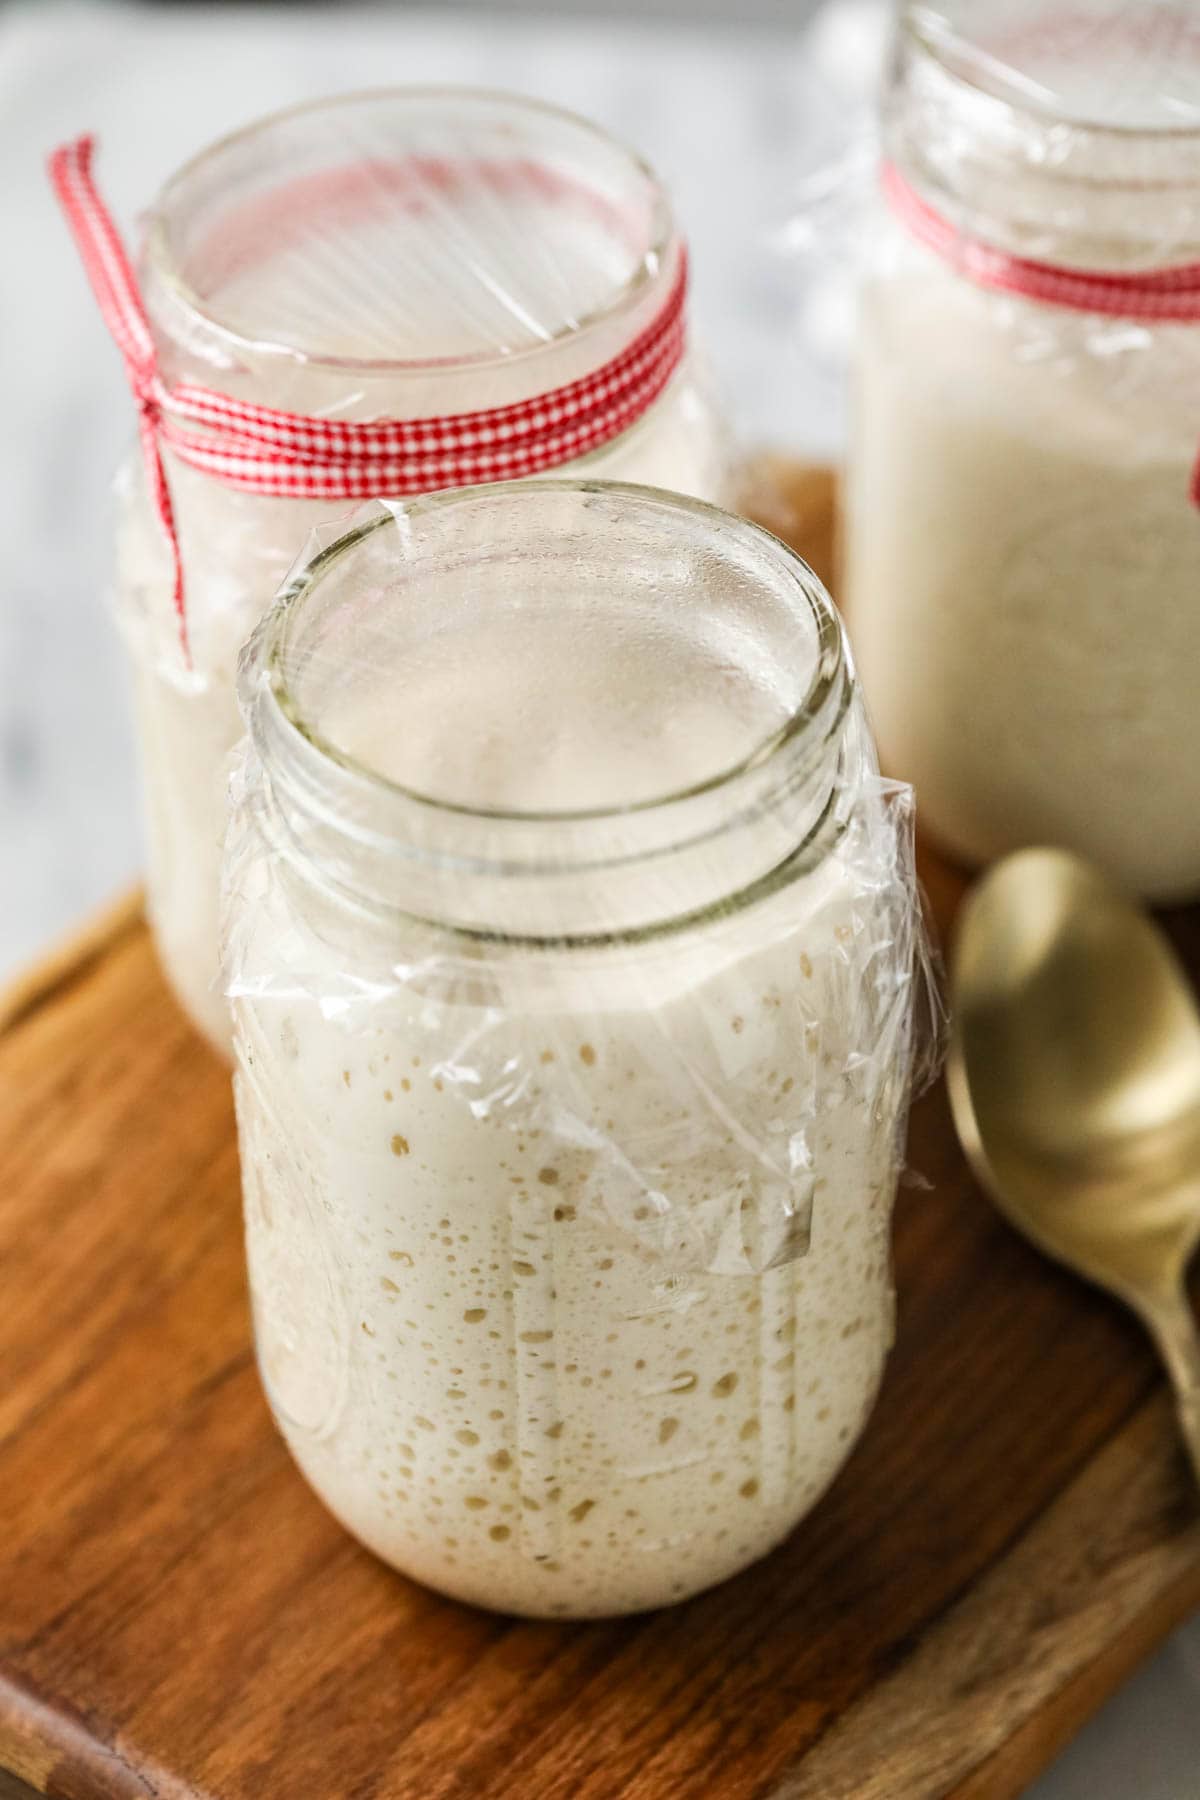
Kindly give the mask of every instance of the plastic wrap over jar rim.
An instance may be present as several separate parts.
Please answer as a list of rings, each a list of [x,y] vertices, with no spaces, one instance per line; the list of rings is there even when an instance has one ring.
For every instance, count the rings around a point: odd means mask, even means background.
[[[733,911],[819,862],[837,836],[861,760],[863,724],[842,623],[822,585],[804,562],[765,530],[696,500],[619,483],[539,480],[449,491],[403,504],[372,504],[349,525],[324,533],[302,558],[243,653],[238,686],[279,849],[315,878],[368,908],[400,911],[470,935],[572,942],[680,929],[718,910]],[[763,670],[773,687],[767,729],[747,728],[734,760],[706,765],[701,740],[689,778],[658,791],[607,795],[582,805],[519,806],[424,790],[364,760],[327,728],[330,706],[353,715],[364,680],[375,686],[394,654],[396,714],[403,716],[405,657],[451,609],[469,632],[475,619],[496,628],[506,606],[528,629],[531,604],[586,620],[611,608],[615,642],[629,617],[659,616],[675,632],[688,617],[719,646],[711,668],[745,666],[751,687]],[[637,727],[654,735],[656,687],[650,683]]]
[[[928,201],[969,234],[1015,253],[1080,268],[1148,268],[1194,260],[1200,245],[1200,22],[1190,10],[1170,3],[1133,7],[1110,0],[989,0],[969,6],[966,0],[909,1],[898,16],[886,111],[886,150]]]
[[[353,93],[285,109],[232,133],[202,151],[168,180],[148,216],[142,261],[145,298],[169,367],[173,356],[238,380],[246,371],[292,360],[345,386],[346,374],[387,386],[389,413],[420,417],[429,380],[437,378],[441,411],[474,410],[479,381],[486,378],[490,405],[560,386],[601,365],[646,326],[679,273],[683,251],[665,190],[642,158],[584,119],[547,103],[484,89],[412,86]],[[396,384],[414,389],[410,410]]]

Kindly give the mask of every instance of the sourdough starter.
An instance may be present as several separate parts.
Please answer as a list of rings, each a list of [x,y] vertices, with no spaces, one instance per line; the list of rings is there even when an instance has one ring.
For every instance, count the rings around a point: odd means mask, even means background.
[[[163,193],[145,257],[147,294],[167,372],[273,408],[338,419],[437,417],[501,406],[572,382],[615,356],[659,310],[681,256],[660,190],[632,156],[581,121],[505,97],[416,91],[346,98],[267,121],[199,158]],[[139,467],[125,484],[118,548],[118,609],[132,655],[148,825],[149,907],[164,965],[184,1008],[216,1048],[229,1054],[229,1013],[216,983],[220,846],[226,807],[227,755],[241,734],[234,689],[237,653],[313,528],[353,510],[353,502],[312,502],[241,494],[166,457],[183,558],[193,667],[182,664],[161,529],[147,506]],[[719,499],[725,480],[725,438],[692,367],[682,366],[652,406],[624,433],[570,467]]]
[[[907,949],[894,940],[897,871],[852,822],[815,849],[809,868],[753,904],[718,907],[665,936],[591,946],[482,946],[320,896],[263,847],[244,818],[232,837],[230,949],[249,1263],[260,1364],[273,1409],[301,1470],[338,1519],[388,1562],[445,1592],[486,1606],[536,1615],[605,1615],[672,1602],[727,1577],[777,1544],[824,1491],[860,1434],[875,1395],[893,1324],[888,1232],[908,1063]],[[804,672],[755,661],[685,608],[659,607],[644,633],[626,613],[620,645],[535,615],[429,637],[374,686],[368,667],[346,707],[323,712],[322,737],[376,772],[456,803],[541,810],[634,803],[722,770],[785,714]],[[659,911],[687,912],[687,881],[631,866],[630,881],[658,883]],[[869,761],[848,779],[866,781],[859,809],[874,807]]]
[[[1200,513],[1188,498],[1200,437],[1200,332],[1195,327],[1099,322],[976,289],[945,267],[913,254],[930,265],[873,285],[863,300],[847,540],[847,615],[885,766],[914,784],[923,824],[954,853],[978,863],[1026,844],[1056,842],[1090,857],[1129,889],[1163,901],[1200,891],[1200,763],[1194,753],[1200,644]]]

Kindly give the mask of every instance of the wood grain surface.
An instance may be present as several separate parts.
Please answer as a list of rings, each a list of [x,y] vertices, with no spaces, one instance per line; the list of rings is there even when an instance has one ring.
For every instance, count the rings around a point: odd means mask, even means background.
[[[168,1000],[136,904],[129,903],[27,979],[0,1010],[0,1764],[39,1792],[68,1800],[458,1800],[484,1795],[536,1800],[1002,1800],[1016,1795],[1142,1656],[1200,1600],[1200,1518],[1149,1349],[1123,1312],[1034,1256],[983,1202],[963,1167],[940,1089],[917,1107],[896,1229],[900,1333],[874,1420],[837,1486],[778,1552],[733,1582],[680,1608],[629,1621],[576,1627],[506,1621],[447,1602],[393,1575],[341,1533],[292,1468],[258,1390],[249,1338],[229,1081]],[[770,513],[828,573],[832,495],[828,476],[780,470]],[[923,868],[934,910],[947,925],[962,883],[929,856]],[[1171,923],[1192,968],[1200,971],[1200,923],[1186,914]]]

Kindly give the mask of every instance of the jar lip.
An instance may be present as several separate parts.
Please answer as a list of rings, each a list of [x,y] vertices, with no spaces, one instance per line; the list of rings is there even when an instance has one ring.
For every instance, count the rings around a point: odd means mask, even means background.
[[[801,556],[764,527],[694,497],[644,485],[579,478],[514,480],[441,491],[397,506],[384,503],[299,563],[242,654],[243,706],[266,704],[271,726],[297,753],[338,769],[357,789],[423,808],[426,814],[496,826],[555,827],[598,825],[655,814],[737,787],[773,763],[787,749],[802,742],[809,728],[825,722],[821,748],[839,731],[849,705],[852,673],[841,620],[823,584]],[[593,493],[628,504],[688,516],[757,544],[798,588],[811,613],[815,630],[813,673],[806,692],[780,724],[731,765],[683,787],[632,802],[579,809],[488,808],[443,799],[389,778],[338,748],[304,720],[289,691],[281,666],[293,613],[334,564],[375,531],[428,514],[538,491]]]
[[[1066,124],[1073,130],[1099,140],[1120,143],[1200,143],[1200,118],[1195,125],[1157,124],[1129,124],[1085,116],[1066,115],[1053,104],[1053,96],[1043,99],[1019,83],[1018,71],[989,56],[941,19],[925,0],[904,0],[896,23],[901,42],[936,65],[962,87],[1008,107],[1013,112],[1042,127]]]
[[[315,369],[376,374],[389,378],[426,377],[432,372],[463,371],[516,366],[567,341],[578,342],[595,329],[616,323],[636,308],[656,282],[673,271],[679,254],[678,235],[670,202],[659,176],[644,157],[584,116],[549,102],[504,90],[471,85],[414,83],[349,91],[280,108],[215,140],[180,166],[163,184],[146,217],[143,255],[183,312],[203,330],[215,334],[231,351],[297,360]],[[289,120],[372,103],[440,100],[464,104],[508,107],[516,116],[528,115],[563,124],[619,157],[645,183],[650,201],[650,225],[634,269],[604,302],[576,320],[564,324],[545,339],[513,350],[494,350],[420,358],[364,358],[307,351],[302,345],[258,338],[226,323],[185,278],[177,265],[166,215],[173,200],[188,183],[224,154]]]

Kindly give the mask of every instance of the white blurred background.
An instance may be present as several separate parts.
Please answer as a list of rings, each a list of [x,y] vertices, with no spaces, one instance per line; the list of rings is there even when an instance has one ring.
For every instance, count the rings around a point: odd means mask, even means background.
[[[100,179],[124,228],[133,234],[137,213],[177,164],[227,129],[275,107],[329,91],[428,80],[515,88],[581,110],[642,150],[668,180],[693,251],[695,318],[742,438],[815,458],[837,458],[844,444],[845,295],[825,271],[809,272],[788,227],[810,178],[862,129],[886,26],[884,0],[835,0],[818,14],[813,0],[628,0],[625,16],[594,0],[565,0],[539,11],[495,0],[457,6],[204,4],[129,5],[32,0],[0,8],[0,210],[8,240],[0,266],[0,526],[5,574],[0,594],[0,977],[137,875],[140,859],[136,777],[120,654],[107,614],[111,474],[132,436],[132,416],[116,353],[101,326],[43,176],[46,152],[85,128],[101,136]],[[1036,1800],[1196,1800],[1200,1795],[1200,1629],[1180,1634],[1035,1788]]]

